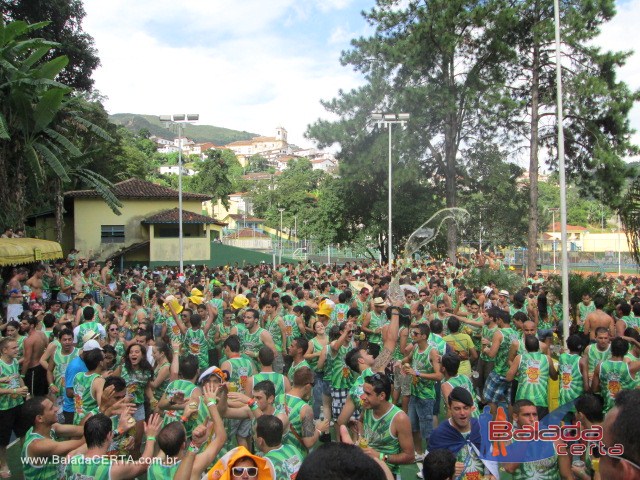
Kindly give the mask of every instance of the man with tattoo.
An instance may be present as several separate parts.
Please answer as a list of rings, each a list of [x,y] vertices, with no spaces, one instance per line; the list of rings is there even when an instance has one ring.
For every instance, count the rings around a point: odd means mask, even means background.
[[[295,372],[293,379],[293,386],[289,392],[285,395],[284,405],[284,409],[289,418],[289,431],[283,439],[283,444],[292,445],[298,449],[305,458],[309,451],[317,442],[322,434],[326,433],[329,428],[329,420],[319,421],[317,425],[314,422],[313,409],[307,402],[311,396],[314,383],[314,376],[312,371],[307,367],[302,367]]]

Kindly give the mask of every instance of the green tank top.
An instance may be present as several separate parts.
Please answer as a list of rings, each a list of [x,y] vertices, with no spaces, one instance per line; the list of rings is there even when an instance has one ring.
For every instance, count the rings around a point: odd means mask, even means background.
[[[188,353],[197,357],[200,369],[203,371],[209,367],[208,362],[208,343],[203,330],[199,328],[194,330],[190,327],[186,331],[184,339],[184,344],[188,349]]]
[[[325,346],[321,344],[315,336],[311,341],[310,343],[313,345],[313,349],[312,353],[316,353],[321,352],[324,347]],[[312,370],[317,373],[317,366],[319,358],[320,357],[316,357],[309,360],[307,360],[307,362]]]
[[[369,329],[373,331],[383,326],[388,323],[385,311],[379,315],[374,311],[370,311],[370,318]],[[368,336],[369,341],[378,345],[382,346],[382,337],[381,333],[370,333]]]
[[[326,345],[328,349],[327,353],[327,357],[330,361],[328,371],[325,366],[325,372],[329,372],[329,377],[332,388],[337,389],[346,389],[350,388],[353,382],[352,371],[345,363],[345,357],[349,350],[349,348],[343,345],[335,355],[330,345]]]
[[[513,480],[561,480],[557,456],[553,456],[539,461],[522,463],[512,476]]]
[[[601,351],[597,348],[596,344],[592,344],[589,346],[588,357],[588,368],[589,384],[591,381],[595,368],[598,363],[602,362],[611,358],[610,344],[605,351]]]
[[[164,465],[159,463],[152,463],[149,468],[147,472],[147,480],[172,480],[176,475],[178,469],[180,465],[181,461],[175,461],[177,462],[168,465]]]
[[[300,413],[302,408],[307,404],[305,401],[298,397],[286,394],[284,398],[284,406],[285,412],[289,418],[290,422],[290,430],[283,436],[283,444],[291,445],[301,452],[306,458],[307,450],[291,431],[291,429],[295,430],[296,434],[302,438],[302,421]]]
[[[433,349],[434,348],[428,345],[424,351],[420,352],[418,347],[415,348],[412,355],[411,364],[413,369],[418,371],[421,373],[434,373],[433,365],[431,363],[430,354]],[[423,399],[435,399],[435,382],[432,380],[427,380],[413,376],[411,388],[411,395]]]
[[[428,343],[431,347],[436,349],[441,356],[445,354],[447,349],[447,342],[439,335],[434,334],[430,332],[428,339]]]
[[[524,399],[529,400],[539,407],[548,407],[548,401],[549,364],[547,356],[539,352],[529,352],[522,354],[517,376],[518,382],[518,388],[516,394],[516,401]]]
[[[391,429],[392,422],[396,415],[403,411],[395,405],[391,405],[388,411],[379,418],[375,419],[372,409],[367,409],[363,411],[363,438],[367,440],[369,447],[383,454],[390,455],[396,454],[400,452],[400,444],[398,438],[392,434]],[[394,475],[398,473],[399,469],[399,465],[389,464],[388,465]]]
[[[273,465],[276,475],[275,479],[282,480],[294,480],[301,465],[304,458],[303,453],[294,446],[289,444],[282,444],[279,448],[268,452],[264,456],[264,458],[268,459]]]
[[[158,387],[153,390],[154,400],[159,401],[164,393],[167,387],[171,381],[169,375]],[[154,377],[157,377],[157,373],[161,370],[166,366],[170,366],[170,362],[165,362],[157,368],[157,369],[154,373]]]
[[[185,400],[186,399],[190,398],[196,387],[194,384],[186,380],[180,379],[170,382],[165,393],[169,401],[177,392],[183,392]],[[182,409],[177,409],[173,410],[164,410],[163,426],[175,421],[179,421],[183,411]],[[191,433],[195,427],[198,420],[192,417],[185,425],[185,428],[187,432],[187,437],[190,437]]]
[[[248,378],[253,375],[254,369],[254,364],[248,357],[241,356],[227,359],[231,367],[229,382],[235,383],[238,387],[238,392],[245,393],[251,397],[252,392],[246,392],[245,389],[246,383]]]
[[[587,316],[590,313],[595,311],[595,305],[592,301],[588,306],[581,302],[578,305],[579,315],[579,319],[583,324]]]
[[[98,406],[97,401],[93,396],[92,389],[92,385],[95,379],[101,376],[97,373],[89,374],[86,372],[81,372],[76,374],[73,382],[74,400],[75,412],[73,425],[80,425],[81,420],[89,414],[97,410]]]
[[[306,367],[311,368],[307,361],[306,360],[302,360],[302,361],[296,364],[291,365],[287,374],[287,378],[288,378],[291,385],[293,385],[293,380],[295,372],[299,369],[303,367]]]
[[[58,345],[55,350],[53,357],[54,367],[53,369],[54,383],[58,388],[60,392],[64,392],[64,379],[66,370],[68,363],[78,355],[80,349],[74,348],[69,354],[65,355],[62,352],[62,346]]]
[[[300,330],[296,321],[296,315],[290,314],[286,314],[283,318],[285,324],[285,328],[287,336],[287,348],[292,344],[294,338],[302,336]]]
[[[408,328],[403,326],[399,328],[398,332],[398,336],[394,350],[392,356],[393,360],[401,360],[405,357],[404,356],[400,349],[400,341],[401,333]]]
[[[9,364],[0,359],[0,377],[8,377],[9,379],[7,382],[2,384],[2,387],[12,389],[20,388],[20,371],[17,359],[13,359],[13,363]],[[14,396],[10,394],[0,395],[0,410],[7,410],[23,404],[23,397],[18,395]]]
[[[260,337],[264,329],[259,327],[254,333],[251,333],[247,330],[243,331],[240,337],[241,343],[241,351],[249,351],[258,352],[264,345]]]
[[[583,382],[582,375],[579,364],[581,357],[576,354],[562,353],[559,358],[558,363],[559,385],[559,405],[561,406],[574,400],[583,394]]]
[[[373,371],[369,368],[368,368],[360,374],[355,380],[352,386],[349,391],[350,396],[354,405],[356,411],[358,412],[362,410],[362,402],[361,398],[364,392],[363,386],[365,382],[366,377],[374,375]]]
[[[121,376],[125,381],[127,385],[127,394],[133,397],[133,404],[139,405],[144,403],[144,396],[146,387],[152,376],[152,372],[148,371],[138,370],[129,371],[125,366],[122,370]]]
[[[218,323],[222,323],[224,315],[224,301],[220,298],[213,298],[208,302],[217,308],[217,316],[215,320]]]
[[[265,329],[270,333],[273,339],[274,343],[276,347],[276,351],[281,353],[283,350],[282,333],[280,328],[279,321],[281,318],[280,316],[276,316],[272,319],[267,321],[265,325]]]
[[[482,328],[484,328],[484,324],[482,327],[461,323],[461,333],[465,333],[470,336],[473,342],[475,348],[477,352],[481,350],[481,338]],[[467,318],[475,321],[482,320],[481,316],[474,318],[470,315],[467,315]]]
[[[349,309],[349,305],[337,303],[335,307],[331,314],[330,319],[333,324],[339,324],[345,321],[347,317],[347,313]]]
[[[636,379],[632,378],[627,363],[623,361],[614,361],[609,359],[603,361],[600,366],[600,373],[599,377],[601,394],[605,402],[604,409],[605,413],[609,411],[614,405],[616,395],[623,390],[631,390],[636,388]]]
[[[83,338],[87,333],[92,332],[95,334],[100,334],[99,326],[99,322],[93,320],[92,321],[83,323],[78,327],[77,342],[76,348],[81,349],[84,344]]]
[[[98,480],[110,480],[111,476],[111,463],[109,459],[104,457],[96,458],[88,458],[81,455],[76,455],[70,459],[69,463],[66,465],[63,478],[70,480],[83,480],[87,479]]]
[[[253,376],[253,386],[262,381],[270,381],[274,384],[275,388],[275,397],[277,398],[285,394],[285,386],[284,377],[282,374],[275,372],[260,372]]]
[[[30,428],[25,437],[21,455],[23,461],[22,465],[23,475],[25,479],[34,480],[56,480],[60,478],[59,465],[56,465],[49,462],[49,458],[44,457],[28,457],[28,448],[34,440],[44,439],[45,437],[37,433],[33,433],[33,428]]]
[[[481,340],[486,338],[489,342],[488,346],[490,349],[493,335],[498,327],[496,326],[490,328],[483,324],[481,331]],[[492,362],[495,360],[483,352],[484,348],[481,344],[481,348],[478,350],[480,353],[478,358],[486,362]]]
[[[475,409],[472,413],[472,418],[479,418],[480,412],[478,407],[479,403],[476,395],[475,390],[471,381],[467,375],[459,374],[454,377],[452,377],[444,383],[448,383],[452,388],[461,387],[468,391],[472,396],[474,400]],[[444,396],[443,399],[444,402]]]
[[[501,376],[505,376],[509,368],[508,359],[508,354],[512,341],[519,339],[518,335],[516,331],[509,327],[505,328],[501,328],[500,330],[503,336],[495,360],[494,371]]]

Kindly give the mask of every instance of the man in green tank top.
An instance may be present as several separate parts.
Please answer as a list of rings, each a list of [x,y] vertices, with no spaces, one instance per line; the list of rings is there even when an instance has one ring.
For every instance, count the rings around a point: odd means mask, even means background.
[[[541,353],[539,340],[533,335],[526,335],[524,342],[526,352],[520,354],[515,357],[506,375],[507,381],[513,381],[516,377],[518,381],[518,387],[516,393],[516,401],[524,399],[531,401],[537,408],[537,414],[540,419],[544,418],[548,413],[548,388],[549,378],[557,380],[558,374],[550,355]]]
[[[258,357],[261,367],[260,372],[256,373],[247,380],[245,387],[246,391],[250,393],[253,389],[253,386],[260,382],[267,380],[271,381],[274,385],[276,398],[280,398],[287,392],[288,392],[291,386],[289,379],[281,373],[274,372],[272,367],[274,360],[274,356],[273,351],[264,345],[258,352]]]
[[[511,397],[511,382],[506,380],[506,375],[509,368],[508,359],[508,355],[512,344],[518,340],[518,333],[511,328],[511,318],[508,312],[500,309],[492,309],[488,314],[497,319],[497,324],[498,328],[495,332],[491,341],[491,347],[485,346],[482,351],[490,358],[495,359],[494,369],[487,379],[483,392],[484,401],[490,404],[491,414],[495,416],[497,409],[498,403],[502,402],[508,404]]]
[[[551,457],[532,462],[520,463],[511,463],[503,464],[505,470],[512,475],[513,480],[530,480],[534,479],[545,480],[569,480],[574,478],[571,470],[572,458],[570,455],[553,455]],[[529,400],[523,399],[515,402],[513,406],[513,415],[514,423],[520,427],[529,426],[533,427],[534,423],[539,421],[536,406]],[[566,451],[567,445],[560,440],[554,442],[556,451]]]
[[[259,349],[264,345],[268,346],[276,354],[277,350],[270,333],[259,326],[259,312],[254,309],[247,309],[244,314],[244,325],[247,329],[240,334],[241,352],[252,359],[257,367],[257,358]]]
[[[204,472],[214,461],[226,441],[227,437],[222,419],[219,414],[217,405],[218,401],[217,394],[219,385],[214,385],[212,381],[204,386],[203,399],[206,403],[209,417],[213,422],[213,429],[210,436],[206,426],[202,423],[193,430],[190,443],[188,443],[187,433],[182,423],[174,422],[164,426],[157,435],[157,442],[159,447],[165,455],[163,463],[157,462],[151,465],[147,473],[147,480],[171,480],[177,476],[180,467],[186,456],[191,455],[195,457],[191,466],[189,478],[199,480]],[[201,446],[206,443],[209,438],[213,438],[201,453]]]
[[[403,373],[413,375],[408,412],[411,424],[416,451],[416,459],[423,460],[423,442],[427,444],[433,428],[433,416],[436,399],[435,383],[442,379],[440,364],[440,356],[436,349],[430,346],[428,342],[430,331],[428,324],[419,324],[411,327],[411,336],[414,346],[413,352],[402,360],[403,368]]]
[[[363,315],[363,321],[361,327],[364,332],[368,335],[368,340],[371,342],[381,346],[382,344],[382,336],[381,334],[383,326],[387,324],[387,317],[384,309],[386,305],[384,300],[377,296],[373,301],[373,310]]]
[[[22,415],[25,423],[31,427],[26,434],[21,452],[23,473],[24,478],[32,480],[56,480],[60,479],[59,463],[55,464],[51,462],[52,457],[64,457],[70,452],[84,445],[83,431],[82,427],[57,423],[58,406],[47,397],[35,397],[26,401],[22,409]],[[57,436],[63,436],[72,439],[64,441],[56,441]]]
[[[594,304],[589,293],[584,293],[582,296],[582,301],[578,305],[578,322],[579,330],[583,332],[584,323],[588,314],[592,312],[596,309]]]
[[[106,455],[113,438],[112,425],[111,419],[105,415],[100,413],[89,418],[84,425],[84,436],[87,446],[87,450],[84,454],[80,454],[67,458],[64,473],[64,478],[73,479],[91,478],[95,480],[120,480],[133,479],[145,473],[152,462],[153,454],[156,444],[156,437],[161,425],[161,417],[154,413],[145,425],[146,445],[141,457],[137,462],[113,461]]]
[[[163,425],[176,421],[182,421],[185,425],[188,435],[190,435],[196,425],[194,420],[190,419],[181,420],[185,408],[190,404],[199,404],[202,393],[201,389],[195,385],[196,380],[198,377],[198,361],[196,357],[192,355],[180,358],[177,353],[177,344],[173,343],[174,354],[170,368],[172,372],[178,371],[179,378],[170,382],[158,403],[157,407],[160,412],[164,412]]]
[[[441,370],[444,377],[441,386],[442,399],[443,403],[447,409],[447,416],[451,417],[451,413],[448,409],[449,405],[448,398],[453,389],[457,387],[465,388],[473,398],[473,405],[472,418],[478,418],[480,414],[478,400],[472,383],[468,376],[459,373],[459,369],[461,360],[458,354],[454,352],[450,352],[441,357]]]
[[[304,458],[304,454],[291,444],[283,444],[282,440],[284,427],[282,422],[278,417],[271,415],[262,415],[257,419],[256,434],[256,443],[258,448],[274,469],[278,480],[295,480],[298,471]]]
[[[83,323],[82,323],[74,329],[74,341],[78,349],[81,349],[85,342],[91,339],[97,339],[98,335],[103,341],[106,337],[106,331],[104,327],[95,316],[93,307],[87,306],[82,313]]]
[[[585,348],[581,362],[581,371],[583,372],[584,390],[589,392],[592,381],[595,368],[599,363],[610,358],[611,356],[610,346],[611,342],[611,338],[608,329],[601,327],[595,331],[596,339],[595,337],[596,343],[589,345]]]
[[[376,373],[384,373],[386,367],[392,360],[396,347],[398,337],[399,323],[399,311],[397,307],[392,307],[391,322],[383,330],[382,336],[384,340],[383,349],[377,357],[372,356],[368,349],[360,348],[355,348],[348,352],[345,358],[345,364],[358,376],[349,390],[347,399],[337,420],[338,426],[347,424],[353,415],[357,420],[361,413],[363,389],[365,378]]]
[[[56,397],[56,404],[61,407],[63,402],[63,395],[65,395],[65,374],[67,366],[71,360],[78,356],[80,350],[73,347],[73,331],[69,329],[62,329],[58,335],[59,345],[55,348],[54,353],[47,364],[47,379],[49,386],[49,392]]]
[[[613,408],[616,396],[623,390],[634,390],[638,385],[636,375],[640,368],[640,361],[627,363],[624,358],[628,351],[629,345],[627,341],[620,337],[617,337],[612,340],[610,349],[612,358],[601,361],[595,368],[591,388],[592,392],[596,393],[600,393],[605,402],[604,409],[605,413]]]
[[[312,371],[308,367],[304,367],[297,370],[293,377],[293,384],[289,393],[285,394],[284,405],[285,414],[289,417],[289,430],[283,439],[283,443],[295,446],[305,457],[309,451],[318,441],[321,435],[327,432],[329,428],[329,418],[314,424],[313,408],[307,403],[312,394],[312,390],[314,383],[314,376]]]
[[[580,368],[581,353],[583,348],[582,339],[579,335],[573,334],[567,340],[567,345],[569,352],[564,352],[559,356],[558,363],[559,385],[559,406],[565,405],[581,396],[584,392],[584,385]],[[571,407],[571,411],[575,412],[575,407]]]
[[[87,372],[80,372],[75,375],[73,382],[73,391],[75,411],[74,420],[74,425],[79,425],[84,418],[90,415],[97,413],[102,394],[105,379],[101,375],[101,364],[104,357],[102,349],[94,349],[84,353],[83,360],[88,370]]]
[[[363,384],[361,426],[362,436],[357,442],[363,449],[364,453],[372,458],[384,461],[396,477],[399,472],[399,466],[414,463],[414,444],[411,432],[411,423],[408,416],[399,408],[389,402],[391,391],[392,381],[385,375],[378,372],[371,376],[365,377]]]

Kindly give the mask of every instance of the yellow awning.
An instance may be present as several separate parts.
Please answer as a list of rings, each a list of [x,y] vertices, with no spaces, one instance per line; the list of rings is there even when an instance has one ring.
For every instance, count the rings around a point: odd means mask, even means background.
[[[62,249],[59,243],[52,241],[30,238],[0,238],[0,266],[21,264],[58,259],[63,257]]]

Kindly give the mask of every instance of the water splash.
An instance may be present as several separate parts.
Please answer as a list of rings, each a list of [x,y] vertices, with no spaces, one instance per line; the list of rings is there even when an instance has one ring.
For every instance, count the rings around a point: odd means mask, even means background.
[[[389,287],[389,299],[393,302],[404,301],[404,292],[399,282],[401,274],[405,267],[410,265],[413,254],[433,241],[440,232],[443,224],[447,219],[455,222],[459,226],[466,223],[469,219],[470,215],[468,211],[462,208],[446,208],[438,211],[411,234],[404,247],[402,257],[398,259],[396,267],[398,271],[393,277]]]

